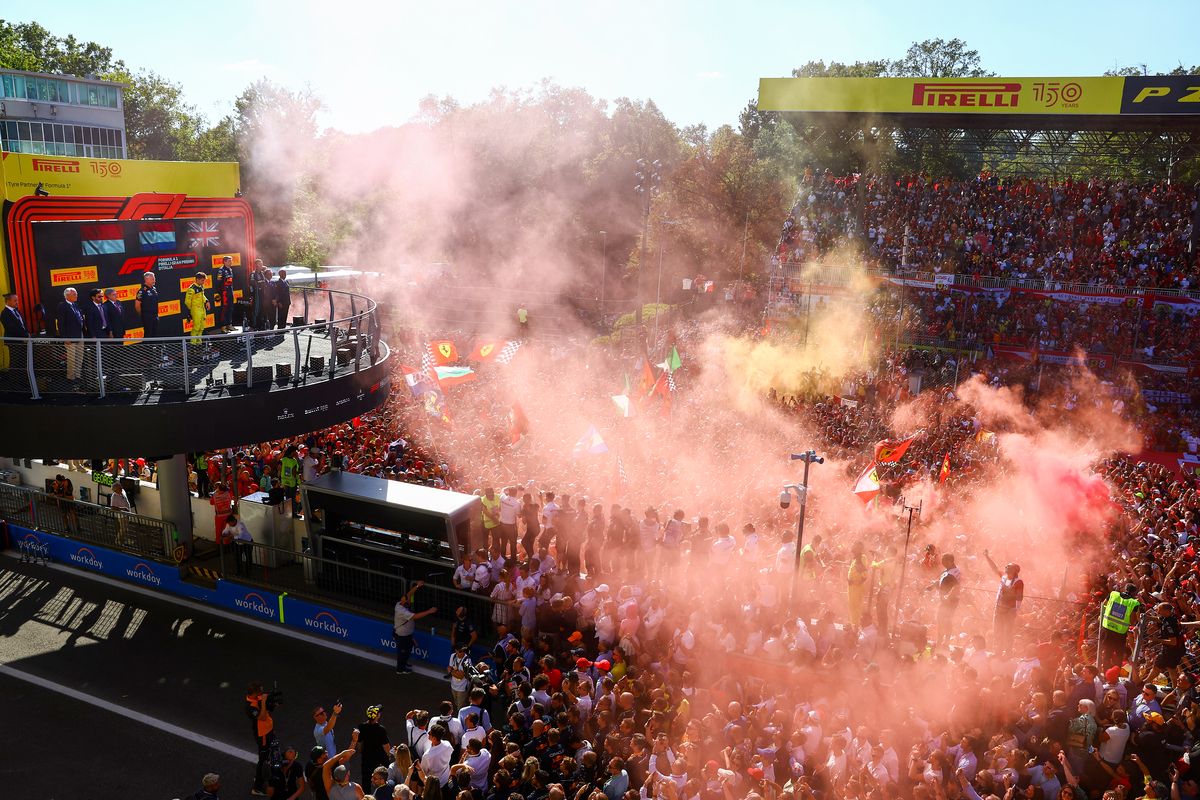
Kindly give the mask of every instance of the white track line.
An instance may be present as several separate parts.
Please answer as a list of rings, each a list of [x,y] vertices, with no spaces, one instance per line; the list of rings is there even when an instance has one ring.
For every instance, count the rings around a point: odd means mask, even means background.
[[[51,562],[48,568],[70,575],[96,582],[168,603],[188,608],[282,636],[316,644],[327,650],[333,650],[380,664],[395,666],[395,657],[314,635],[277,623],[272,623],[169,593],[161,592],[93,572]],[[413,672],[431,678],[442,679],[444,671],[410,662]],[[15,551],[0,551],[0,555],[6,555],[16,561],[19,557]]]
[[[18,670],[5,665],[0,665],[0,675],[5,675],[66,696],[187,740],[194,744],[199,744],[224,754],[252,764],[257,763],[257,754],[241,749],[220,741],[171,724],[38,676]]]

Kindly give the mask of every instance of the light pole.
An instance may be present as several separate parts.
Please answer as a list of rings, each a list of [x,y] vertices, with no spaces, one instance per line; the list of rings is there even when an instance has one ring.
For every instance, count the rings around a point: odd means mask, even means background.
[[[657,192],[661,182],[660,168],[662,164],[657,160],[648,162],[643,158],[636,161],[637,168],[635,175],[637,179],[636,191],[644,196],[644,212],[638,274],[636,282],[636,321],[640,334],[643,324],[643,282],[647,251],[648,227],[652,196]]]
[[[791,605],[795,607],[797,600],[798,577],[801,569],[801,556],[803,545],[804,526],[808,486],[809,470],[812,463],[823,464],[824,458],[817,455],[815,450],[810,449],[802,453],[794,453],[790,455],[790,460],[802,460],[804,464],[804,471],[802,480],[800,484],[785,484],[779,498],[781,507],[786,509],[790,504],[791,496],[793,492],[800,503],[800,511],[797,524],[797,538],[793,572],[790,595]]]
[[[920,517],[923,504],[923,499],[916,507],[904,504],[902,508],[902,513],[907,512],[908,516],[904,549],[901,564],[901,569],[896,596],[896,609],[893,622],[893,630],[898,633],[899,613],[905,578],[907,561],[907,555],[910,543],[914,515]]]
[[[600,305],[599,312],[601,328],[605,329],[605,318],[604,314],[605,308],[607,273],[607,258],[606,254],[607,250],[606,231],[599,231],[602,241],[602,271],[600,293]]]

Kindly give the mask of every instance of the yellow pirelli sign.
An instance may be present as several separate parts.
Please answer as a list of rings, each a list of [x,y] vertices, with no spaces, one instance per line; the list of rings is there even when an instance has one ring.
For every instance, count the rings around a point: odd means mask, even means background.
[[[1134,77],[1029,77],[937,78],[761,78],[758,105],[761,111],[788,111],[818,113],[1059,115],[1090,116],[1161,114],[1200,114],[1200,76],[1138,76]]]
[[[98,279],[97,266],[86,266],[73,268],[55,269],[50,270],[51,284],[56,287],[77,284],[95,283]]]

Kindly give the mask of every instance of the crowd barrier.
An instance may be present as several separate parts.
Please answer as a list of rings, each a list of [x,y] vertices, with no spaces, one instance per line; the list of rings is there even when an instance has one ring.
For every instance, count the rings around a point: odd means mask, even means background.
[[[231,611],[262,621],[284,626],[385,654],[394,654],[396,650],[390,621],[307,600],[290,597],[286,592],[278,592],[225,579],[217,580],[215,588],[189,582],[183,579],[185,567],[169,564],[9,523],[7,527],[8,542],[13,547],[48,560]],[[440,666],[448,663],[451,653],[450,640],[430,630],[417,629],[412,658]]]

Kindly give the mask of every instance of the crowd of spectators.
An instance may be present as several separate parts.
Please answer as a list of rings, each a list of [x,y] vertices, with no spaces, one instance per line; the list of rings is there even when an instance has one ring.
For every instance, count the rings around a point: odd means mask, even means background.
[[[984,174],[970,180],[937,179],[922,175],[893,177],[859,176],[837,177],[820,172],[809,175],[785,224],[775,257],[782,261],[804,262],[834,251],[849,239],[861,240],[873,265],[894,272],[907,267],[940,272],[1123,287],[1163,287],[1187,289],[1197,285],[1197,260],[1188,248],[1197,195],[1192,185],[1095,180],[1058,182],[1026,178],[1007,180]]]

